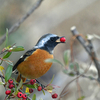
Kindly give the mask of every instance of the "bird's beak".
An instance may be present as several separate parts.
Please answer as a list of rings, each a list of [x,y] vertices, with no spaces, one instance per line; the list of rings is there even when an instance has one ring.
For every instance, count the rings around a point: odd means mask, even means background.
[[[66,42],[61,40],[63,37],[65,40],[65,37],[63,36],[61,37],[60,37],[55,41],[58,43],[64,43]]]

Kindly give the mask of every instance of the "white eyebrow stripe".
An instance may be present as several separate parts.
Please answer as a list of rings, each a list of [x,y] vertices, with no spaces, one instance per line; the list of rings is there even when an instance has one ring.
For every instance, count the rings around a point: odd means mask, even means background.
[[[23,54],[22,56],[19,58],[23,58]]]

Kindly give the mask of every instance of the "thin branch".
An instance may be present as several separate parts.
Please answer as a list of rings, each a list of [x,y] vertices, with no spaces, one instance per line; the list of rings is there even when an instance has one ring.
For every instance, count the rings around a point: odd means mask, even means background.
[[[98,81],[100,81],[100,65],[97,59],[95,58],[97,58],[93,48],[93,46],[90,40],[88,42],[84,40],[86,39],[84,39],[80,36],[78,31],[77,30],[75,26],[71,28],[71,30],[74,36],[78,35],[77,38],[77,39],[82,45],[87,52],[90,56],[92,59],[93,60],[98,72]]]
[[[30,12],[28,12],[16,23],[9,29],[8,34],[9,35],[13,32],[17,30],[19,27],[30,15],[39,7],[43,0],[38,0],[34,6],[33,4],[33,7],[28,11]],[[6,37],[6,33],[1,37],[0,41],[0,45],[5,41]]]
[[[4,48],[0,53],[0,55],[4,53],[9,51],[9,49],[13,47],[13,45],[14,47],[16,43],[14,44],[10,47],[8,48]]]
[[[76,72],[76,76],[77,74],[78,76],[72,80],[67,84],[66,85],[65,87],[60,94],[60,98],[61,98],[69,93],[69,91],[66,92],[65,89],[73,82],[81,77],[86,78],[92,80],[94,80],[98,82],[97,79],[96,79],[92,77],[91,78],[88,76],[83,75],[86,74],[90,67],[91,67],[92,61],[91,61],[89,65],[90,66],[86,68],[83,74],[78,73],[78,75]],[[65,91],[65,92],[64,93],[64,91]]]

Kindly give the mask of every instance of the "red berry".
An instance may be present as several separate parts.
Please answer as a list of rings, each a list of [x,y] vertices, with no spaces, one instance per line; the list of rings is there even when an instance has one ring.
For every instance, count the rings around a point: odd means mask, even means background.
[[[10,79],[8,80],[9,84],[12,84],[14,82],[12,81],[14,80]]]
[[[65,39],[67,38],[64,37],[60,38],[61,43],[62,42],[65,42],[67,40]]]
[[[58,97],[58,94],[54,93],[52,96],[53,99]]]
[[[8,95],[12,92],[10,90],[6,90],[5,94]]]
[[[42,89],[42,87],[40,86],[36,89],[39,91],[43,90]]]
[[[23,99],[26,99],[27,97],[26,93],[25,95],[24,93],[22,96]]]
[[[36,83],[36,80],[35,79],[31,79],[30,82],[30,84],[34,85],[32,84]]]
[[[9,86],[9,89],[11,89],[15,86],[13,84],[9,84],[8,88]]]
[[[17,96],[18,98],[22,98],[22,94],[23,96],[22,92],[18,92]]]
[[[32,93],[33,91],[33,89],[29,89],[29,93]]]

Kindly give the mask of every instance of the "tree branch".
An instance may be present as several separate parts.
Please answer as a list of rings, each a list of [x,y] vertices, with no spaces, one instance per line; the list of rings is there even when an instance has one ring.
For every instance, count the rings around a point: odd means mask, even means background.
[[[87,52],[90,56],[94,62],[95,65],[98,72],[98,80],[100,83],[100,65],[97,59],[95,58],[97,58],[95,53],[93,47],[91,40],[88,40],[88,42],[84,40],[77,30],[75,26],[71,28],[72,33],[75,37],[77,35],[76,39],[77,37],[77,39],[82,45]]]
[[[30,15],[39,7],[43,0],[38,0],[34,6],[33,4],[33,7],[28,11],[30,12],[28,12],[16,23],[9,29],[8,34],[9,35],[13,32],[17,30],[19,27]],[[6,33],[1,37],[0,41],[0,45],[5,41],[6,37]]]

